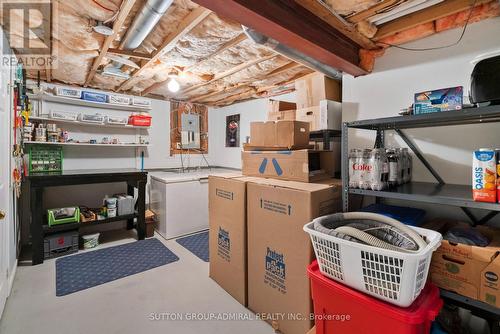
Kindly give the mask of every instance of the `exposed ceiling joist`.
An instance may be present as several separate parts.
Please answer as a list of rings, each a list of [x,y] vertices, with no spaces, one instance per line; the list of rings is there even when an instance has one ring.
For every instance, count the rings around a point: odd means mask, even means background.
[[[212,54],[196,63],[186,68],[187,69],[183,70],[187,72],[214,58],[233,46],[235,46],[245,40],[247,37],[245,33],[242,33],[225,43],[216,51]]]
[[[447,0],[440,3],[422,10],[409,14],[390,22],[380,25],[374,39],[376,41],[395,34],[402,31],[415,27],[419,25],[434,21],[452,14],[458,13],[471,7],[475,1],[476,6],[490,1],[492,0]]]
[[[254,81],[257,81],[265,79],[269,79],[279,75],[294,68],[302,66],[302,65],[294,62],[290,62],[282,66],[274,70],[273,70],[266,74],[255,79]],[[226,88],[222,91],[217,90],[209,93],[197,96],[188,100],[191,102],[202,101],[210,97],[216,96],[220,94],[224,94],[237,89],[245,85],[246,84],[239,84]]]
[[[122,50],[113,48],[109,48],[107,53],[110,54],[116,55],[129,57],[137,59],[145,60],[149,60],[153,57],[151,55],[144,53],[140,53],[132,51]]]
[[[89,74],[85,82],[84,87],[87,87],[94,77],[96,73],[98,68],[109,49],[112,43],[117,37],[125,21],[134,5],[137,0],[124,0],[121,6],[120,11],[113,25],[113,34],[107,37],[103,44],[102,48],[98,56],[94,61],[93,65]]]
[[[204,0],[194,0],[194,2],[211,9],[218,14],[232,19],[256,30],[323,63],[355,76],[363,75],[368,72],[359,67],[359,54],[360,46],[336,29],[326,24],[312,13],[292,0],[257,1],[251,0],[226,0],[222,1]]]
[[[192,86],[184,90],[178,94],[183,95],[188,94],[188,93],[198,89],[201,87],[208,85],[216,81],[224,78],[250,67],[271,59],[276,57],[279,55],[274,54],[261,58],[259,58],[242,63],[228,70],[221,73],[216,74],[211,80]]]
[[[327,23],[332,27],[336,29],[349,38],[358,44],[362,47],[366,49],[373,49],[378,47],[372,41],[360,33],[358,31],[354,25],[342,19],[333,12],[327,5],[318,0],[295,0],[298,4],[317,16]]]
[[[167,53],[172,50],[181,38],[188,33],[201,22],[209,15],[210,15],[211,11],[202,7],[198,7],[192,11],[181,21],[176,29],[171,33],[167,37],[159,48],[153,55],[150,60],[146,61],[140,68],[132,74],[131,78],[125,81],[117,90],[118,91],[124,90],[127,86],[149,66],[155,63],[163,54]]]
[[[346,18],[349,22],[353,23],[357,23],[361,21],[365,20],[388,9],[389,8],[394,6],[403,1],[401,0],[384,0],[382,1],[381,1],[375,5],[363,11],[357,13]]]
[[[236,37],[223,44],[219,49],[205,58],[190,66],[184,69],[183,72],[188,72],[194,68],[207,61],[215,57],[230,48],[238,44],[247,38],[243,32]],[[158,82],[145,89],[140,95],[145,96],[166,84],[170,80],[163,80],[165,81]]]
[[[48,66],[45,67],[46,78],[47,82],[51,83],[50,82],[52,81],[52,77],[51,68]]]

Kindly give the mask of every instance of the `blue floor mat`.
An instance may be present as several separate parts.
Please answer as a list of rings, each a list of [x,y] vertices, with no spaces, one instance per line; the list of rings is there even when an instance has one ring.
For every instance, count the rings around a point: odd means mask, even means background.
[[[56,296],[63,296],[145,271],[177,261],[179,258],[157,239],[153,238],[98,250],[76,255],[64,257],[56,260]]]
[[[204,232],[185,237],[176,240],[177,242],[192,253],[205,262],[209,262],[209,245],[208,247],[209,239],[209,231]]]

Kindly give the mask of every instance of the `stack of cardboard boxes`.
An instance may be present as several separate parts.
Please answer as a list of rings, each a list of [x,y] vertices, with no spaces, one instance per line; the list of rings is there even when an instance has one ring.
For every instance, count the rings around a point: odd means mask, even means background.
[[[225,175],[211,176],[209,182],[210,236],[210,275],[217,283],[242,304],[272,324],[274,328],[285,334],[305,334],[314,326],[311,316],[313,311],[307,267],[315,257],[309,237],[303,230],[303,226],[314,218],[339,211],[341,206],[341,182],[332,178],[334,161],[341,158],[330,152],[309,151],[309,123],[284,119],[284,114],[275,117],[283,117],[281,121],[259,122],[251,124],[251,141],[242,154],[243,164],[243,175]],[[288,111],[286,106],[279,103],[274,112]]]

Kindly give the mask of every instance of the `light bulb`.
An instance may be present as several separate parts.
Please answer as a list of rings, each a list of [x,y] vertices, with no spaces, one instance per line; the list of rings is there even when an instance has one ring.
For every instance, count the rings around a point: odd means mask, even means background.
[[[168,86],[168,90],[173,93],[175,93],[179,91],[180,89],[180,85],[175,78],[173,78],[169,81]]]

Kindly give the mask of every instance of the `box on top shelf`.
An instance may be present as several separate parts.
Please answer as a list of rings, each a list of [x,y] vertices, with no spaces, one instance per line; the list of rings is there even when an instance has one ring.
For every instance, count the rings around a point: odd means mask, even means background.
[[[114,94],[109,94],[108,97],[108,103],[118,105],[130,105],[131,101],[131,98],[127,96]]]
[[[100,93],[88,91],[83,91],[82,94],[82,99],[87,101],[103,103],[107,103],[107,94]]]
[[[151,108],[152,105],[151,100],[145,98],[137,97],[133,96],[135,97],[132,97],[132,105],[135,106],[147,108]]]
[[[453,87],[418,93],[415,94],[414,105],[414,114],[421,114],[445,111],[461,110],[463,105],[463,89],[462,85],[457,87]]]
[[[296,107],[296,103],[289,102],[276,100],[269,100],[268,108],[267,121],[293,120],[297,119],[296,118],[295,113]]]
[[[342,104],[339,102],[327,100],[321,100],[318,106],[315,106],[296,110],[296,120],[308,122],[310,123],[310,131],[331,130],[341,130],[342,126]]]
[[[342,100],[342,86],[340,82],[330,78],[320,73],[316,72],[305,76],[295,81],[297,109],[301,109],[319,106],[321,100],[329,100],[341,102]]]
[[[317,217],[339,211],[341,206],[341,180],[331,179],[316,183],[306,183],[269,179],[258,179],[247,183],[248,240],[248,306],[253,312],[274,315],[273,327],[285,334],[305,334],[313,325],[309,317],[312,311],[312,304],[309,281],[307,275],[307,268],[314,256],[311,243],[307,234],[303,232],[303,225]],[[281,319],[278,315],[285,315]]]
[[[305,182],[312,182],[333,177],[335,173],[340,171],[340,150],[337,150],[336,154],[332,151],[318,151],[303,149],[305,150],[283,151],[242,151],[242,172],[244,175],[268,178]]]
[[[422,226],[440,232],[444,237],[440,247],[433,255],[430,270],[431,279],[433,283],[444,289],[452,291],[464,296],[490,304],[496,307],[500,307],[500,229],[484,226],[472,227],[468,224],[444,219],[436,219]],[[446,240],[448,231],[476,241],[477,246],[453,242]],[[480,242],[484,242],[485,247],[480,246]],[[458,229],[454,233],[453,229]]]
[[[258,150],[295,149],[300,149],[309,148],[309,123],[296,121],[270,121],[266,122],[252,122],[250,125],[250,144],[245,146],[245,150]]]
[[[209,269],[209,276],[241,304],[247,306],[247,210],[246,196],[247,182],[256,179],[251,177],[245,177],[240,174],[227,174],[209,175],[209,224],[210,228],[209,239],[210,264]]]
[[[82,95],[82,91],[80,89],[74,88],[61,87],[57,87],[55,90],[56,95],[59,96],[71,98],[80,99]]]

